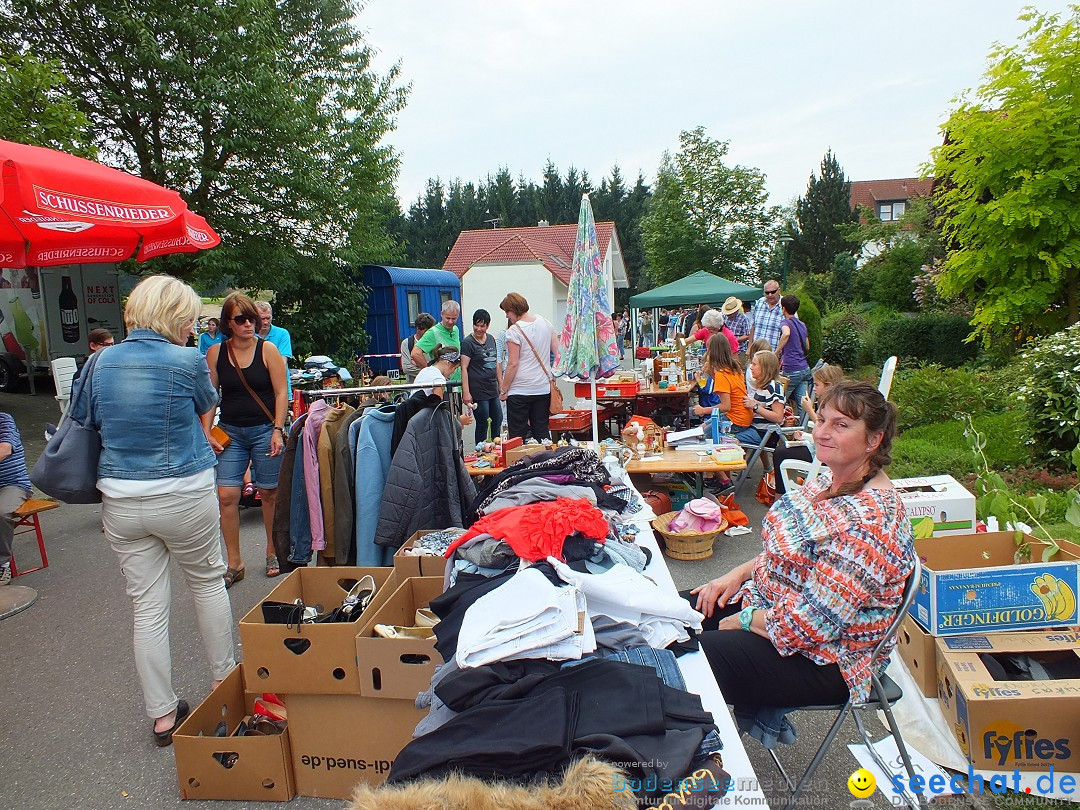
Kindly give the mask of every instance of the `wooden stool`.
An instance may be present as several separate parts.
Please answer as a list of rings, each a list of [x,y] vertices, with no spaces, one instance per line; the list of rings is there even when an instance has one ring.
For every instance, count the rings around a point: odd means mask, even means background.
[[[60,503],[56,501],[40,499],[28,499],[19,508],[15,510],[14,535],[35,531],[41,563],[37,567],[21,570],[17,569],[14,552],[10,563],[12,578],[49,567],[44,540],[38,515],[42,512],[60,507]]]

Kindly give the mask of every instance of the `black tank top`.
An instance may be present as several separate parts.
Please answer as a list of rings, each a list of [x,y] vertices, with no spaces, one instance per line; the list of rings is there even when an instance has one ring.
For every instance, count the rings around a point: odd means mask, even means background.
[[[220,419],[222,423],[243,427],[271,424],[266,414],[244,386],[237,371],[229,361],[226,341],[220,345],[216,366],[218,381],[221,392]],[[244,378],[253,391],[259,396],[270,413],[274,414],[275,402],[273,386],[270,375],[262,356],[265,342],[262,338],[256,338],[255,352],[251,364],[243,369]]]

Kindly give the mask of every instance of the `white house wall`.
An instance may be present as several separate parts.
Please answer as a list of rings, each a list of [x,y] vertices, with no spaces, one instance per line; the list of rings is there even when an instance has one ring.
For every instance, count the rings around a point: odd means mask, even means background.
[[[507,293],[516,292],[525,297],[529,303],[530,311],[542,315],[553,322],[561,322],[557,307],[556,285],[561,286],[563,303],[562,316],[565,315],[566,288],[541,263],[531,264],[475,264],[462,276],[462,304],[463,310],[462,327],[466,334],[471,328],[472,313],[479,308],[486,309],[492,315],[492,334],[497,334],[507,326],[499,305]]]

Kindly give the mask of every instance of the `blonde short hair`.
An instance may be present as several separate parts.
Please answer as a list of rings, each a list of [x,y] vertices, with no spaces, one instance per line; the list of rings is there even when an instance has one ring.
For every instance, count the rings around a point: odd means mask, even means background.
[[[776,354],[769,350],[759,350],[753,357],[752,363],[757,363],[763,376],[760,378],[754,376],[754,382],[764,384],[776,380],[780,373],[780,363]]]
[[[167,338],[176,345],[185,345],[193,323],[197,317],[201,306],[201,298],[189,285],[171,276],[161,274],[146,277],[137,284],[128,297],[124,310],[124,321],[128,331],[135,329],[149,329]]]

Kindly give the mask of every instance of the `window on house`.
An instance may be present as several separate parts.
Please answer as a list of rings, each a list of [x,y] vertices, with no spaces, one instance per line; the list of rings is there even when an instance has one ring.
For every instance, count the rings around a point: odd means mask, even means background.
[[[883,222],[887,222],[899,220],[903,215],[906,209],[906,204],[903,200],[890,203],[879,203],[878,209],[879,219]]]
[[[415,326],[417,316],[420,312],[420,293],[417,291],[407,291],[407,302],[409,322],[409,326]]]

